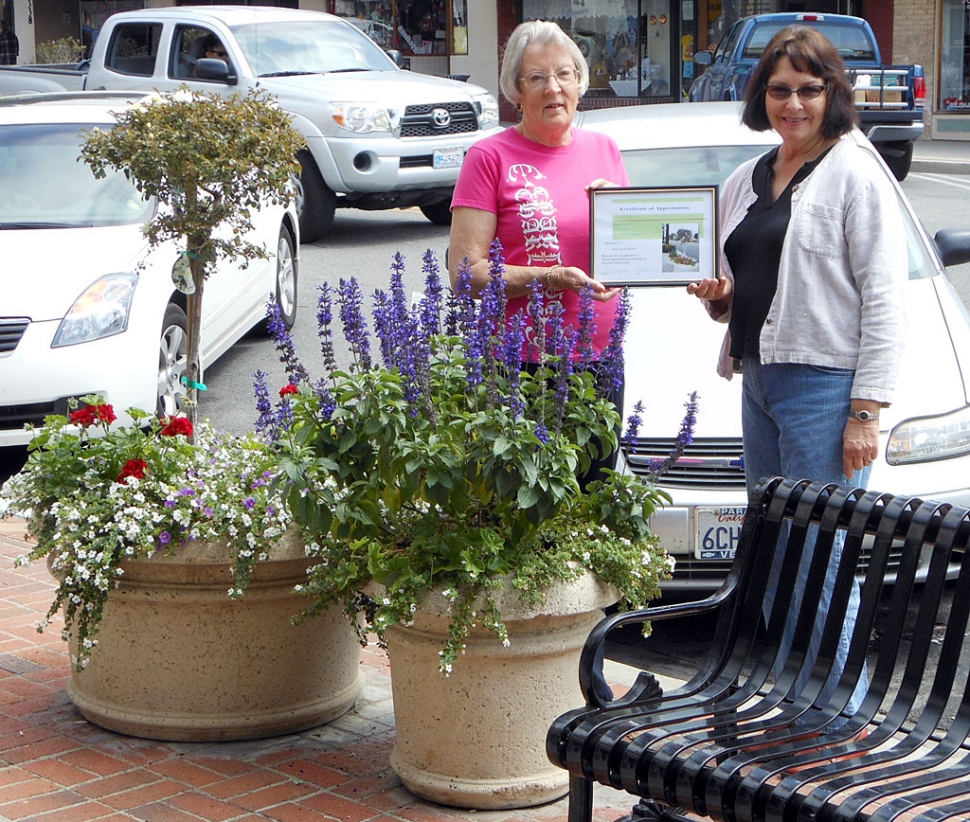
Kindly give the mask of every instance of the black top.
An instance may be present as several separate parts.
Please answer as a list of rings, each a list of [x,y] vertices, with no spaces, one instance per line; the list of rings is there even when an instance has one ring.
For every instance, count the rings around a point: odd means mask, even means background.
[[[776,291],[780,259],[790,220],[792,195],[795,187],[811,173],[828,151],[799,169],[777,200],[773,202],[771,188],[774,164],[778,151],[777,147],[760,158],[753,171],[752,184],[758,198],[749,209],[746,215],[725,242],[725,253],[734,276],[734,288],[730,323],[731,341],[730,355],[734,358],[758,358],[760,354],[760,334]]]

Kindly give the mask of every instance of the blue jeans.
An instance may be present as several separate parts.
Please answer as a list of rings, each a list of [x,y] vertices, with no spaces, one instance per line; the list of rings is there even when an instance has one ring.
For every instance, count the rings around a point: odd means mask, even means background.
[[[761,478],[775,475],[863,487],[867,485],[870,468],[856,471],[851,481],[846,478],[843,468],[843,433],[849,413],[854,371],[847,369],[825,368],[799,364],[764,364],[746,357],[743,363],[742,424],[746,482],[749,494]],[[833,668],[819,698],[821,705],[833,694],[846,661],[860,599],[858,583],[853,588]],[[808,657],[798,681],[800,687],[808,680],[820,646],[825,615],[828,611],[843,539],[837,538],[833,551],[833,559],[813,633]],[[805,587],[814,541],[810,536],[806,543],[789,618],[784,630],[780,658],[784,658],[792,644],[800,595]],[[770,573],[763,616],[768,620],[780,574],[785,543],[781,540]],[[867,675],[865,670],[846,708],[849,713],[857,712],[867,688]],[[829,727],[834,730],[845,722],[837,719]]]

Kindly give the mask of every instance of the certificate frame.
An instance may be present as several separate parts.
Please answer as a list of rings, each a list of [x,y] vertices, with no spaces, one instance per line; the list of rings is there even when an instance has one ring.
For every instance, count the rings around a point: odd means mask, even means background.
[[[719,276],[718,229],[718,185],[702,186],[628,187],[599,188],[591,190],[590,209],[591,276],[606,285],[613,287],[626,286],[679,285]]]

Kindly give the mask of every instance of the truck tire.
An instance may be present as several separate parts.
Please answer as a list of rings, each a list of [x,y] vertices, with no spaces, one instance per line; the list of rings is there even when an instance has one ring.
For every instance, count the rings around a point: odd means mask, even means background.
[[[876,144],[876,147],[892,173],[898,181],[903,181],[907,176],[911,168],[914,146],[912,142],[888,142]]]
[[[313,158],[306,149],[297,153],[297,158],[301,165],[301,174],[298,183],[297,208],[299,216],[301,242],[314,242],[328,233],[332,225],[336,206],[336,195],[325,184]]]
[[[449,226],[452,224],[451,201],[450,199],[429,205],[420,206],[420,210],[427,219],[435,225],[444,226]]]

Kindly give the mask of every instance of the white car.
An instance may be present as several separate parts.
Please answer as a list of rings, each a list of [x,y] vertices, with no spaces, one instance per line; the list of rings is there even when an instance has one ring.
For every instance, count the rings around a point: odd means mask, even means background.
[[[144,200],[122,173],[98,180],[79,158],[84,129],[113,125],[112,112],[142,95],[86,93],[0,99],[0,284],[0,447],[26,444],[31,437],[24,424],[41,425],[46,414],[66,414],[68,398],[102,394],[125,422],[128,407],[171,414],[181,405],[187,346],[185,296],[173,285],[173,267],[179,255],[173,243],[150,250],[141,228],[154,214],[156,203]],[[295,320],[299,238],[295,207],[268,206],[254,215],[255,230],[248,240],[265,248],[269,257],[244,267],[222,261],[206,282],[200,345],[203,369],[264,318],[269,295],[275,294],[288,324]]]
[[[674,501],[655,517],[652,526],[676,564],[673,580],[665,585],[667,591],[705,591],[719,586],[733,559],[746,502],[741,431],[741,377],[728,381],[716,375],[716,364],[725,328],[709,318],[699,301],[680,285],[633,288],[633,313],[626,341],[626,419],[639,399],[646,409],[638,440],[624,457],[632,472],[646,473],[651,460],[663,460],[675,441],[688,393],[698,391],[700,406],[693,445],[660,483]],[[944,265],[970,261],[970,232],[940,232],[934,241],[928,238],[890,171],[885,173],[898,193],[906,225],[910,274],[907,293],[908,328],[895,402],[880,413],[882,454],[872,467],[869,488],[970,506],[970,316],[947,276]],[[742,161],[762,153],[780,140],[774,132],[756,133],[742,125],[737,103],[700,103],[688,105],[641,106],[584,112],[576,116],[580,127],[607,133],[618,142],[633,186],[719,186]]]

